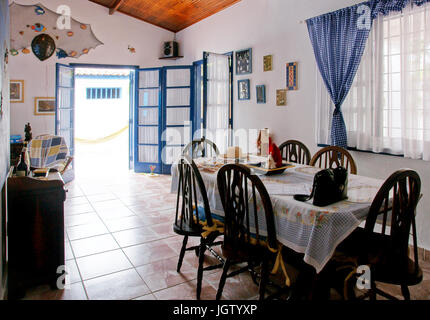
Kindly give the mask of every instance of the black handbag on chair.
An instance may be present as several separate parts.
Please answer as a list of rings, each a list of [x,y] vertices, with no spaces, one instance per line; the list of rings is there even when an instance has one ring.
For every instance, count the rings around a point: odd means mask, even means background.
[[[323,207],[342,200],[346,199],[347,195],[348,173],[346,169],[342,167],[338,167],[334,169],[324,169],[315,174],[312,191],[310,195],[295,195],[293,199],[300,201],[307,201],[313,198],[313,205]]]

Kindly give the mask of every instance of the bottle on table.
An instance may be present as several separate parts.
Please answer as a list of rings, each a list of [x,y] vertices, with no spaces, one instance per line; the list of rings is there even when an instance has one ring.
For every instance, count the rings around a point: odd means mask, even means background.
[[[27,176],[28,174],[28,166],[26,163],[25,155],[26,153],[24,149],[21,154],[19,162],[16,168],[16,176]]]

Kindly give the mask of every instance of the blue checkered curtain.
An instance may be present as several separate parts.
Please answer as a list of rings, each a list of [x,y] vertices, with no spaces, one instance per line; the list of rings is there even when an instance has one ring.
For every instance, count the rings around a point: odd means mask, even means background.
[[[306,20],[310,38],[319,70],[332,100],[335,106],[332,123],[331,132],[331,144],[342,147],[347,148],[347,136],[345,124],[341,110],[341,106],[347,95],[357,71],[368,37],[371,26],[371,23],[369,2],[368,2],[349,7]],[[364,9],[363,4],[367,6]]]
[[[378,15],[387,15],[391,12],[397,12],[401,11],[409,4],[420,6],[430,1],[430,0],[370,0],[370,4],[372,16],[373,19],[377,18]]]

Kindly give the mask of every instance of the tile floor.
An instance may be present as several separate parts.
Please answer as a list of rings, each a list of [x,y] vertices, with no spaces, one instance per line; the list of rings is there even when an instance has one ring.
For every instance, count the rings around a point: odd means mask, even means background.
[[[48,286],[40,286],[28,290],[24,299],[39,300],[55,299],[74,300],[97,299],[108,300],[112,299],[121,300],[135,299],[142,300],[195,299],[197,267],[197,258],[192,252],[187,253],[180,273],[175,272],[182,238],[172,231],[174,215],[176,195],[170,193],[170,176],[149,177],[144,175],[131,173],[127,175],[93,179],[79,179],[66,186],[68,190],[65,208],[66,243],[66,262],[70,275],[70,288],[65,290],[50,290]],[[257,298],[258,291],[247,273],[228,279],[224,292],[223,299],[243,300]],[[215,299],[216,291],[221,273],[220,269],[203,273],[202,299]],[[430,262],[421,263],[425,273],[424,281],[419,285],[411,288],[412,299],[430,299]],[[400,289],[386,286],[394,295],[400,295]],[[208,257],[207,263],[215,262]]]

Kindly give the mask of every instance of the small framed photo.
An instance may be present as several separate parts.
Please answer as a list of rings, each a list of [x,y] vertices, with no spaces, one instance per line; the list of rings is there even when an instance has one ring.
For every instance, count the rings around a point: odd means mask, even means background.
[[[280,89],[276,91],[276,105],[279,106],[286,106],[287,104],[287,90],[285,89]]]
[[[288,90],[298,90],[298,81],[297,77],[298,69],[298,63],[296,62],[292,62],[294,63],[287,63],[286,68],[286,86]]]
[[[35,115],[55,115],[55,110],[56,106],[55,99],[54,97],[36,97],[35,100]]]
[[[252,73],[252,50],[250,47],[249,49],[239,50],[241,51],[236,51],[235,55],[236,59],[236,74],[239,75],[248,74]]]
[[[258,104],[262,104],[266,103],[266,92],[265,85],[257,85],[256,88],[256,96],[257,102]]]
[[[267,55],[263,57],[263,66],[264,72],[271,71],[273,70],[273,56],[271,55]]]
[[[249,79],[245,79],[243,80],[238,80],[238,99],[241,100],[250,100],[250,81]]]
[[[10,102],[13,103],[24,103],[24,80],[10,80]]]

